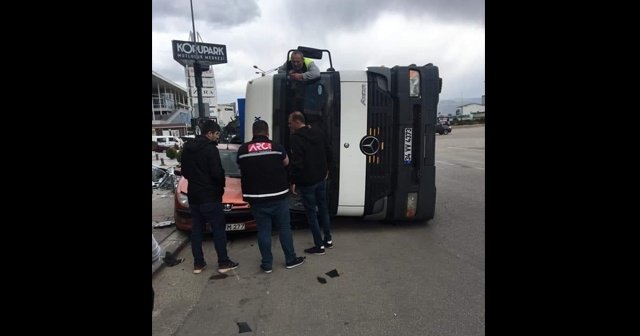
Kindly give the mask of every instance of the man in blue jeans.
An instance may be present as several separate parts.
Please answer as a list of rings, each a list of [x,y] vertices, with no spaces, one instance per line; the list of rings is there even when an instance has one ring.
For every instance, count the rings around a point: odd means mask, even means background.
[[[267,122],[258,119],[252,126],[253,136],[252,140],[240,146],[237,155],[237,162],[241,171],[241,183],[243,195],[243,199],[250,203],[250,207],[257,224],[259,249],[262,257],[260,268],[264,273],[271,273],[273,268],[273,257],[271,249],[271,238],[272,226],[278,227],[280,243],[285,256],[285,266],[288,270],[304,263],[305,257],[297,257],[294,249],[290,221],[288,198],[289,187],[286,166],[290,163],[285,148],[281,144],[273,143],[269,138],[269,130]]]
[[[217,145],[217,141],[220,135],[220,127],[214,120],[205,120],[201,126],[201,134],[196,135],[194,139],[186,143],[182,152],[181,165],[182,176],[188,180],[188,199],[190,212],[192,216],[191,245],[194,262],[193,274],[199,274],[207,266],[202,249],[202,241],[206,223],[209,223],[213,233],[214,244],[218,259],[218,272],[223,273],[237,268],[239,264],[230,260],[227,254],[226,224],[222,206],[222,198],[225,186],[225,175]]]
[[[330,229],[330,221],[328,211],[327,186],[328,173],[332,163],[332,152],[327,137],[318,127],[310,127],[306,125],[304,115],[298,110],[289,115],[288,124],[292,132],[290,144],[291,154],[291,192],[297,196],[296,187],[300,190],[308,221],[314,240],[314,247],[305,249],[305,253],[320,255],[325,255],[325,247],[333,248],[333,244]],[[319,226],[323,228],[322,233]]]

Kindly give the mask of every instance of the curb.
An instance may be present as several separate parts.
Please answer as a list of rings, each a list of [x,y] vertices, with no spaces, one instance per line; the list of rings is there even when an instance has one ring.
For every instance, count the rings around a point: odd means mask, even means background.
[[[178,254],[188,243],[190,241],[190,237],[188,233],[178,230],[174,227],[174,231],[161,241],[158,242],[160,246],[161,250],[161,255],[159,260],[152,264],[152,277],[161,269],[166,266],[162,259],[163,259],[166,254],[166,252],[170,252],[174,256]]]

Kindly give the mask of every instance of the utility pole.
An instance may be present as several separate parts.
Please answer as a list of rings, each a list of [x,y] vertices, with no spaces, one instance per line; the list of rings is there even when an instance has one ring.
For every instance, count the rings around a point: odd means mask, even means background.
[[[186,68],[192,66],[194,70],[194,82],[196,89],[194,93],[190,85],[190,97],[192,97],[192,103],[196,104],[193,100],[193,94],[197,94],[198,114],[193,111],[194,116],[191,119],[191,124],[196,134],[199,134],[199,127],[200,123],[208,119],[215,119],[208,116],[203,99],[203,73],[209,70],[211,65],[218,64],[227,63],[226,49],[225,45],[206,43],[200,38],[195,26],[195,18],[193,6],[193,0],[190,0],[190,5],[193,35],[186,41],[172,40],[173,59]],[[190,71],[185,74],[189,77]]]
[[[202,96],[202,72],[208,70],[210,66],[206,65],[204,70],[203,67],[200,63],[197,57],[193,64],[194,71],[195,83],[197,91],[198,99],[198,116],[201,118],[205,117],[205,111]],[[193,6],[193,0],[190,0],[191,14],[192,19],[193,37],[193,41],[196,51],[196,55],[198,55],[198,48],[196,36],[195,24]]]

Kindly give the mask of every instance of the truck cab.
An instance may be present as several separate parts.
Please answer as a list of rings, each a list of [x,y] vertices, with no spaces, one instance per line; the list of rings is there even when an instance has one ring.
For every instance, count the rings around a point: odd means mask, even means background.
[[[322,72],[318,79],[303,84],[290,81],[284,72],[251,80],[247,83],[245,107],[245,142],[250,139],[252,123],[260,118],[268,123],[272,140],[282,144],[289,152],[290,134],[287,115],[303,106],[302,111],[309,125],[322,129],[328,137],[332,148],[334,163],[329,172],[328,194],[330,215],[361,217],[367,220],[393,220],[404,221],[427,220],[433,218],[435,210],[435,129],[438,99],[442,83],[437,67],[429,63],[422,66],[369,67],[365,70],[334,70],[329,50],[297,47],[305,56],[320,60],[324,53],[329,54],[330,68]],[[302,202],[291,194],[291,211],[304,213]],[[304,98],[301,106],[297,100],[302,92]]]

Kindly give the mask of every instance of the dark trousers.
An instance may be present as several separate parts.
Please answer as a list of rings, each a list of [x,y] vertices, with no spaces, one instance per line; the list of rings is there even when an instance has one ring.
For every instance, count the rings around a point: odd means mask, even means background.
[[[210,226],[213,234],[214,245],[217,255],[219,265],[230,261],[227,252],[226,224],[221,201],[212,203],[196,204],[189,205],[192,216],[191,247],[195,266],[203,266],[206,264],[202,248],[203,236],[207,222]]]
[[[322,247],[324,243],[332,240],[330,228],[330,220],[328,212],[327,191],[327,181],[324,179],[312,185],[299,187],[306,213],[309,226],[313,235],[314,245],[318,248]],[[322,232],[320,229],[322,226]],[[322,236],[324,233],[324,239]]]

